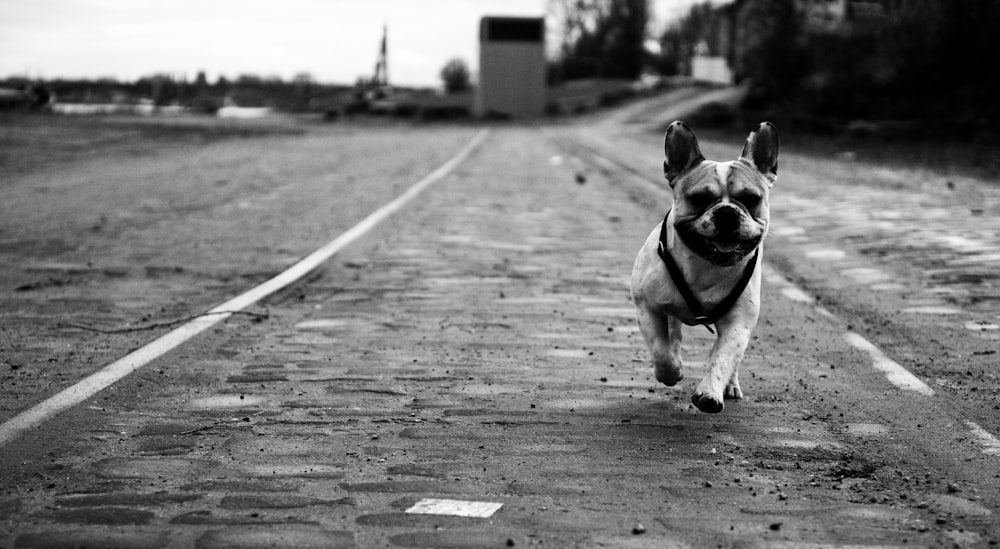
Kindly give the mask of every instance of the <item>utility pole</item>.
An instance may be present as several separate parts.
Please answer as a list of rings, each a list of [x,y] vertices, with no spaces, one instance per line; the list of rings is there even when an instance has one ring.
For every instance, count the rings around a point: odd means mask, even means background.
[[[378,57],[375,70],[374,80],[374,84],[379,87],[388,86],[387,48],[387,25],[383,24],[383,34],[380,51]]]

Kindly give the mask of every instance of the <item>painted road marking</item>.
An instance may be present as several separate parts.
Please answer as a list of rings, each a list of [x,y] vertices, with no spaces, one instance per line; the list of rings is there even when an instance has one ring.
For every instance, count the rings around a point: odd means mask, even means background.
[[[972,321],[965,323],[965,328],[972,331],[993,331],[1000,330],[1000,325],[987,321]]]
[[[824,261],[838,261],[845,258],[846,254],[843,250],[835,249],[819,249],[807,251],[805,255],[809,258]]]
[[[425,498],[420,500],[405,511],[405,513],[416,514],[447,515],[477,518],[489,518],[502,507],[504,503],[494,502],[483,502]]]
[[[815,302],[814,298],[795,286],[790,285],[781,289],[781,293],[787,298],[793,301],[809,304],[813,304]]]
[[[880,349],[860,335],[854,332],[849,331],[844,334],[844,338],[849,344],[857,349],[867,353],[872,359],[873,367],[883,372],[891,383],[901,389],[914,391],[927,396],[934,396],[934,391],[922,381],[899,364],[884,355]]]
[[[901,389],[914,391],[927,396],[933,396],[934,392],[930,387],[902,366],[889,358],[877,347],[857,333],[849,331],[844,334],[844,339],[852,346],[870,355],[873,362],[873,367],[885,374],[889,382]],[[792,282],[772,268],[768,268],[765,272],[766,281],[777,286],[785,297],[793,301],[810,304],[818,311],[832,320],[840,321],[835,315],[824,308],[816,304],[814,298],[797,287]],[[965,424],[983,447],[983,455],[1000,456],[1000,440],[973,421],[966,420]],[[998,325],[987,321],[966,323],[965,327],[970,330],[998,330]],[[939,314],[959,314],[965,312],[960,310],[943,312],[935,308],[933,312]],[[922,312],[929,313],[932,311],[922,311],[910,310],[906,312]]]
[[[488,136],[490,130],[482,130],[456,155],[391,201],[376,210],[356,225],[313,252],[277,276],[220,305],[107,366],[0,425],[0,446],[11,441],[25,431],[37,426],[58,414],[78,404],[138,369],[237,312],[250,306],[297,281],[396,212],[432,184],[445,177],[467,158]]]
[[[911,307],[902,309],[901,312],[909,314],[932,315],[940,315],[944,316],[951,315],[959,315],[964,314],[964,310],[958,308],[946,306],[920,306],[916,307]]]
[[[984,448],[982,453],[989,455],[1000,456],[1000,440],[995,437],[990,433],[976,423],[968,420],[964,422],[970,429],[973,435],[977,438]]]
[[[913,374],[897,363],[886,356],[880,349],[860,335],[849,330],[843,336],[847,343],[871,356],[873,367],[885,374],[890,383],[901,389],[914,391],[927,396],[933,396],[934,392],[931,388]],[[821,306],[817,305],[814,298],[796,286],[784,276],[770,267],[765,270],[765,277],[768,283],[778,286],[781,293],[787,298],[793,301],[813,305],[813,309],[834,321],[840,321],[834,314]]]

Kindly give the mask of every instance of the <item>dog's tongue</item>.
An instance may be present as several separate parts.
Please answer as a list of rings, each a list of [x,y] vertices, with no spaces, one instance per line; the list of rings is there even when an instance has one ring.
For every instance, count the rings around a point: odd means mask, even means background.
[[[739,242],[737,241],[713,240],[713,244],[718,251],[725,253],[734,252],[739,246]]]

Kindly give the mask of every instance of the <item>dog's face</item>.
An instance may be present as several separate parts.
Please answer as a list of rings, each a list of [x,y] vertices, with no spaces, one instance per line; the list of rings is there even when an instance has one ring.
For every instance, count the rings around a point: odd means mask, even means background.
[[[682,122],[675,122],[668,128],[665,138],[665,153],[664,172],[674,192],[674,229],[684,244],[696,254],[716,265],[734,265],[758,247],[766,234],[769,222],[769,192],[777,174],[778,143],[776,130],[770,123],[763,123],[749,135],[740,158],[734,161],[720,162],[704,160],[693,132]]]

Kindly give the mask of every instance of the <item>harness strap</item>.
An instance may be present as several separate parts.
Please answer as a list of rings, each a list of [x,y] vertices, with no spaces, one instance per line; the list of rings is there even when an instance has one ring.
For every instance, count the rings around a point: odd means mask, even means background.
[[[666,215],[661,226],[658,249],[658,254],[663,261],[676,287],[681,294],[690,311],[695,317],[696,323],[704,325],[712,334],[716,333],[711,325],[714,324],[730,310],[747,286],[755,270],[760,249],[757,249],[745,268],[740,279],[729,294],[711,311],[706,313],[686,282],[680,269],[666,247],[666,237],[667,219]]]

